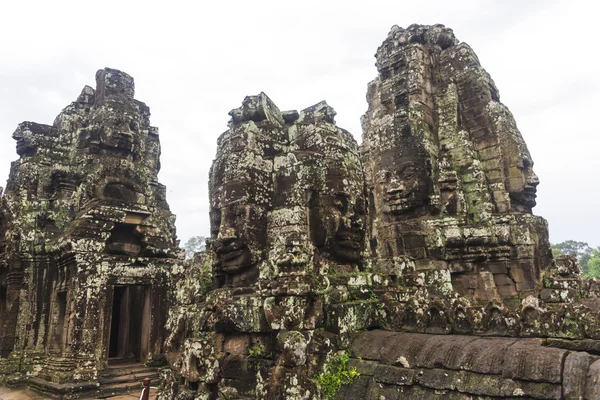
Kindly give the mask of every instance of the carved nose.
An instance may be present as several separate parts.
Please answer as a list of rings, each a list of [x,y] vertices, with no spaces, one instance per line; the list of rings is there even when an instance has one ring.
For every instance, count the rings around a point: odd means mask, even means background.
[[[527,183],[531,186],[535,186],[539,185],[540,182],[538,177],[532,170],[530,177],[529,175],[528,181]]]
[[[387,192],[389,195],[393,195],[398,193],[402,194],[405,190],[405,186],[402,184],[401,184],[387,190]]]
[[[219,230],[219,232],[216,239],[224,243],[226,242],[229,243],[234,240],[235,240],[237,235],[235,231],[232,227],[225,224],[222,224]]]

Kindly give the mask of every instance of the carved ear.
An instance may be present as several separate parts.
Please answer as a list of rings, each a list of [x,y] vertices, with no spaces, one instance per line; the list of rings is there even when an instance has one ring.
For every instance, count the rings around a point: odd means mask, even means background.
[[[319,196],[317,192],[312,190],[307,192],[308,221],[310,237],[311,240],[316,247],[323,247],[326,243],[326,230],[322,223],[322,217],[320,213],[322,212],[319,202]]]

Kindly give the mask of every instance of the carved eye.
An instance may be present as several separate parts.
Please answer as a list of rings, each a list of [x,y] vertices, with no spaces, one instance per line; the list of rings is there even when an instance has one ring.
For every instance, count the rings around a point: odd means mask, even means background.
[[[217,236],[219,232],[221,223],[221,210],[219,209],[214,209],[210,211],[211,227],[211,235]]]
[[[366,214],[365,213],[366,208],[365,201],[362,200],[358,200],[354,208],[356,214],[362,215]]]
[[[349,200],[347,196],[341,195],[337,195],[334,201],[334,206],[344,213],[347,212]]]
[[[401,178],[405,178],[405,179],[409,178],[413,178],[416,174],[417,171],[414,165],[408,165],[401,169],[399,174]]]

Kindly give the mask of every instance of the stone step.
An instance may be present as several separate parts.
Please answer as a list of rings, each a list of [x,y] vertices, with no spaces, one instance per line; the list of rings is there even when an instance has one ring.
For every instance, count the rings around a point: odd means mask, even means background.
[[[68,398],[77,397],[78,393],[82,393],[88,391],[98,389],[98,383],[94,382],[66,383],[62,384],[58,384],[34,377],[27,380],[27,385],[34,391],[53,397]]]
[[[102,377],[107,377],[127,375],[134,375],[138,373],[149,372],[157,372],[158,370],[153,367],[146,367],[139,364],[131,365],[116,368],[109,368],[102,373]]]
[[[138,381],[139,382],[130,382],[120,383],[103,386],[96,392],[94,398],[100,399],[112,397],[116,395],[121,394],[127,392],[132,392],[138,389],[140,394],[143,388],[142,383]]]
[[[134,374],[123,375],[108,377],[100,377],[99,381],[102,386],[114,384],[118,383],[133,382],[141,384],[142,380],[146,378],[154,379],[158,379],[159,375],[158,371],[145,371]]]

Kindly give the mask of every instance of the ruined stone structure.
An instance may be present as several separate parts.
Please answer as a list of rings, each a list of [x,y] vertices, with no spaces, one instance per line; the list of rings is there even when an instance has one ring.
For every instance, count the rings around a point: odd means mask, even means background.
[[[500,102],[497,88],[468,45],[457,41],[451,30],[440,26],[432,27],[411,26],[408,30],[394,27],[376,54],[379,76],[369,84],[368,94],[369,110],[363,118],[363,145],[367,182],[372,198],[371,230],[372,258],[384,269],[402,264],[407,257],[414,261],[414,268],[427,279],[444,280],[457,293],[482,304],[495,300],[518,306],[520,299],[535,293],[542,269],[549,265],[549,247],[546,220],[531,214],[538,180],[532,169],[533,162],[510,111]]]
[[[100,373],[107,368],[107,361],[112,358],[129,359],[143,363],[159,363],[163,358],[164,327],[167,315],[167,287],[171,272],[178,262],[179,252],[175,238],[174,217],[167,204],[165,187],[158,182],[160,147],[157,128],[150,126],[148,106],[134,99],[134,79],[123,72],[106,68],[96,73],[96,89],[86,86],[78,98],[61,112],[52,125],[22,122],[13,135],[20,158],[13,163],[0,209],[0,381],[7,383],[27,382],[40,388],[62,393],[97,386]]]
[[[600,289],[597,281],[582,283],[579,265],[573,256],[554,260],[549,250],[547,222],[533,213],[537,183],[531,156],[509,110],[502,104],[496,86],[471,49],[444,26],[411,26],[405,29],[394,26],[376,54],[377,78],[368,85],[368,109],[363,118],[363,142],[360,148],[350,133],[335,125],[335,111],[324,101],[300,111],[282,111],[263,93],[245,98],[230,114],[229,129],[220,136],[209,182],[211,234],[206,252],[181,262],[164,187],[157,182],[160,149],[157,129],[149,125],[149,108],[134,99],[133,78],[117,70],[99,70],[96,90],[89,87],[59,115],[52,126],[23,122],[14,133],[18,155],[0,204],[0,383],[25,383],[66,396],[99,386],[111,359],[130,360],[151,365],[167,360],[161,379],[160,399],[539,399],[600,399]]]
[[[219,394],[228,395],[253,393],[260,398],[315,398],[319,390],[312,378],[319,370],[331,348],[336,327],[325,327],[323,292],[331,291],[333,276],[344,277],[356,275],[361,269],[361,254],[364,247],[366,220],[366,190],[357,144],[349,133],[334,124],[335,111],[323,101],[302,111],[281,112],[264,93],[246,98],[240,108],[231,111],[230,129],[219,138],[217,154],[210,173],[211,231],[211,253],[214,288],[199,308],[191,304],[170,309],[168,352],[172,369],[164,394],[215,399]],[[332,310],[348,293],[339,293],[329,299]],[[184,285],[174,297],[180,298],[188,291]]]
[[[281,112],[265,94],[247,97],[240,108],[231,111],[229,129],[219,138],[217,154],[210,173],[211,237],[206,260],[196,265],[211,265],[212,290],[205,291],[209,277],[206,267],[195,266],[199,278],[177,286],[173,297],[180,302],[169,311],[167,349],[170,368],[165,370],[161,399],[256,399],[495,399],[506,398],[567,399],[600,398],[600,323],[596,283],[582,285],[578,263],[573,258],[551,259],[546,220],[532,214],[538,182],[530,154],[509,110],[501,103],[497,89],[471,49],[444,26],[411,26],[405,29],[394,26],[376,54],[378,77],[368,85],[368,110],[363,119],[363,145],[359,148],[349,133],[335,125],[333,109],[323,102],[299,112]]]

